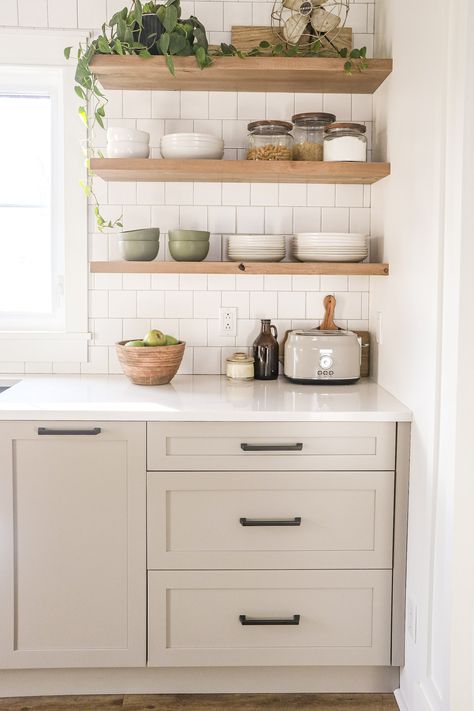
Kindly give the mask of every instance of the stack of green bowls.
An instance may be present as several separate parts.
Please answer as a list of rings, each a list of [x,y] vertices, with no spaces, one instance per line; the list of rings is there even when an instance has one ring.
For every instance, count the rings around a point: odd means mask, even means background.
[[[169,230],[169,250],[173,259],[177,261],[201,261],[205,259],[209,251],[209,244],[210,234],[208,231],[188,230]]]
[[[134,230],[122,232],[120,236],[119,243],[120,252],[123,259],[127,261],[151,261],[155,259],[158,254],[159,248],[159,240],[160,232],[159,228],[145,228],[147,229]]]

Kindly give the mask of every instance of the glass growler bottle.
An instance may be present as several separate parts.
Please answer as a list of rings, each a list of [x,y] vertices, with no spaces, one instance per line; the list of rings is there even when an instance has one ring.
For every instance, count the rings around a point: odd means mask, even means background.
[[[278,335],[276,327],[272,325],[270,319],[261,319],[261,331],[253,345],[253,350],[255,374],[255,379],[264,380],[272,380],[278,378],[279,368],[279,352]]]

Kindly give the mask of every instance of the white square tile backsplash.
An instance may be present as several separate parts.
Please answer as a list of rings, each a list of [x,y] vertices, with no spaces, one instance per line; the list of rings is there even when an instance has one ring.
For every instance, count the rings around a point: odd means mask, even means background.
[[[89,301],[91,340],[88,363],[39,364],[35,362],[2,364],[3,372],[48,372],[121,373],[113,344],[118,340],[142,336],[152,326],[182,338],[188,343],[180,373],[221,373],[228,354],[248,348],[258,333],[260,317],[272,318],[282,335],[289,328],[317,326],[323,314],[323,297],[333,292],[337,299],[336,320],[339,326],[368,329],[369,277],[320,277],[314,276],[93,274],[90,279]],[[239,232],[285,234],[315,230],[368,232],[370,228],[370,186],[180,183],[105,183],[97,179],[95,187],[105,215],[114,219],[123,213],[124,229],[154,225],[161,228],[160,259],[170,260],[166,244],[168,230],[179,227],[211,230],[210,260],[225,259],[226,233]],[[201,131],[224,137],[227,160],[244,156],[248,121],[263,118],[291,119],[292,113],[311,110],[335,112],[339,120],[351,120],[368,123],[369,142],[372,126],[372,96],[359,95],[260,93],[109,91],[106,117],[109,125],[130,126],[150,132],[152,155],[159,158],[159,141],[164,132]],[[126,2],[120,0],[0,0],[0,24],[11,26],[94,29]],[[269,24],[273,3],[266,0],[245,1],[223,0],[182,0],[183,15],[196,14],[206,25],[212,42],[229,41],[231,24]],[[354,28],[354,44],[373,50],[374,0],[352,0],[348,24]],[[117,235],[99,235],[91,218],[89,241],[91,260],[119,259]],[[237,337],[222,337],[219,332],[219,307],[237,307]],[[96,146],[105,146],[105,130],[96,132]]]

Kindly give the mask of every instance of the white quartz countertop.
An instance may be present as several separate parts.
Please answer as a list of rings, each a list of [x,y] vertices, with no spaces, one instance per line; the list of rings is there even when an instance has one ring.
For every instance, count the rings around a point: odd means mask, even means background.
[[[22,375],[0,378],[0,386],[16,383],[0,394],[0,420],[22,420],[39,419],[62,420],[207,421],[411,421],[411,411],[374,382],[365,379],[356,384],[347,386],[328,386],[296,385],[282,378],[271,382],[253,381],[246,383],[230,382],[223,376],[177,376],[170,385],[156,387],[136,386],[120,375]]]

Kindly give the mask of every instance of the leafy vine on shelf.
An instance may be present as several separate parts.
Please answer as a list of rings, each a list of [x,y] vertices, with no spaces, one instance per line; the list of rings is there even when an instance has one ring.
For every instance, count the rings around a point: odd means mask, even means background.
[[[259,45],[249,50],[242,50],[237,48],[231,44],[222,43],[218,49],[211,51],[212,56],[236,56],[244,59],[248,57],[262,56],[307,57],[318,57],[323,51],[327,53],[327,48],[324,48],[320,40],[315,40],[311,45],[302,47],[280,43],[272,45],[267,41],[260,42]],[[344,72],[351,75],[354,70],[363,71],[368,68],[367,53],[367,48],[365,47],[350,50],[346,48],[339,49],[335,47],[334,49],[341,58],[346,59],[344,66]]]

